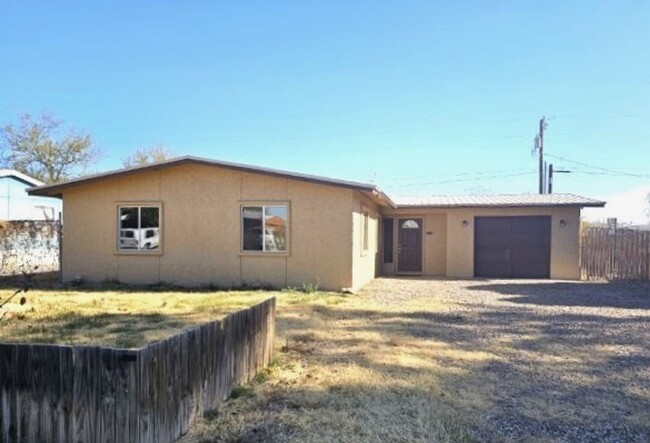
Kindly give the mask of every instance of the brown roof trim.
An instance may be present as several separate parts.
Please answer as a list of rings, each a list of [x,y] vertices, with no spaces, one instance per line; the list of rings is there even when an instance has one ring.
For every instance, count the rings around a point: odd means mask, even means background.
[[[395,199],[398,208],[484,208],[498,207],[507,208],[530,207],[604,207],[606,202],[570,193],[557,193],[555,194],[501,194],[479,195],[440,195],[418,196],[402,196]]]
[[[267,168],[190,156],[183,156],[155,163],[137,167],[115,170],[86,176],[55,184],[35,187],[28,190],[29,195],[61,197],[63,190],[70,188],[117,177],[126,176],[157,169],[186,164],[197,164],[278,177],[291,179],[313,183],[345,188],[368,192],[376,195],[378,199],[385,199],[390,206],[394,206],[391,200],[373,184],[349,181]]]
[[[455,209],[484,208],[516,208],[533,207],[538,208],[561,207],[604,207],[607,202],[600,201],[595,202],[588,202],[574,203],[570,202],[564,203],[540,203],[502,204],[469,204],[447,205],[419,205],[397,204],[395,209]]]

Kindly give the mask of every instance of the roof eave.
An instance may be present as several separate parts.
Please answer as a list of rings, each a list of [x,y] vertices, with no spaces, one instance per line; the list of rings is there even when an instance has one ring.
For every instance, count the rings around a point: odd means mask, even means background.
[[[184,157],[174,159],[170,160],[137,167],[111,171],[87,176],[69,180],[58,184],[47,185],[35,187],[27,190],[28,194],[42,196],[62,197],[62,190],[73,187],[87,184],[116,177],[126,176],[157,169],[161,167],[171,166],[185,163],[188,159]]]
[[[390,198],[390,197],[378,188],[374,188],[376,189],[372,193],[375,194],[377,199],[382,203],[383,203],[382,206],[388,207],[392,209],[396,209],[397,205]]]
[[[118,177],[126,176],[157,169],[186,164],[199,164],[227,169],[278,177],[331,186],[358,190],[368,192],[378,191],[374,185],[347,181],[277,170],[227,162],[220,162],[198,157],[186,156],[152,164],[121,170],[116,170],[71,180],[59,184],[40,186],[29,189],[28,193],[32,195],[60,197],[64,189]]]
[[[23,182],[31,186],[42,186],[45,184],[39,180],[18,171],[9,169],[3,169],[1,173],[0,172],[0,177],[11,177]]]
[[[582,208],[587,207],[604,207],[607,202],[596,202],[592,203],[566,203],[544,204],[510,204],[474,205],[467,204],[451,205],[416,205],[418,204],[410,205],[398,204],[394,207],[397,209],[457,209],[480,208],[528,208],[532,207],[536,208],[571,207],[578,207]]]

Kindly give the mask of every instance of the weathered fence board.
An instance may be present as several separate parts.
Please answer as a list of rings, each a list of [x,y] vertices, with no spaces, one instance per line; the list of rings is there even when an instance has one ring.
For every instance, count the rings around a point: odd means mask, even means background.
[[[116,392],[116,410],[115,416],[116,442],[132,443],[137,442],[138,428],[138,392],[136,387],[138,371],[138,355],[136,351],[118,349],[115,356]]]
[[[581,255],[580,262],[582,277],[586,279],[631,280],[650,280],[650,232],[628,229],[586,228],[581,235]]]
[[[154,415],[155,404],[154,395],[155,391],[153,382],[152,381],[153,377],[154,351],[152,345],[138,352],[138,363],[137,382],[138,418],[137,441],[144,443],[154,443],[155,413]]]
[[[275,322],[275,298],[233,314],[220,321],[210,322],[140,349],[131,350],[86,346],[0,344],[0,442],[54,442],[77,443],[92,442],[159,443],[172,442],[186,432],[192,423],[206,411],[214,408],[227,398],[237,384],[249,381],[271,360]]]
[[[30,345],[24,346],[17,346],[16,352],[17,356],[16,363],[16,384],[18,404],[17,407],[18,411],[17,413],[18,439],[25,441],[29,441],[33,438],[31,416],[32,409],[31,408],[33,393],[31,383],[32,361],[30,357]]]
[[[73,376],[73,442],[78,443],[89,441],[97,435],[96,428],[98,421],[99,408],[97,399],[99,394],[99,376],[98,372],[99,352],[99,348],[89,347],[75,347],[73,350],[74,371]]]

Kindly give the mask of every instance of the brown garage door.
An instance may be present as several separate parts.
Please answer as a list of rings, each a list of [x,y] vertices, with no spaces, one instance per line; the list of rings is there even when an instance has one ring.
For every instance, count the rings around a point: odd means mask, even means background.
[[[476,277],[509,278],[548,278],[550,274],[550,217],[539,216],[527,217],[475,217],[475,243],[474,260]]]

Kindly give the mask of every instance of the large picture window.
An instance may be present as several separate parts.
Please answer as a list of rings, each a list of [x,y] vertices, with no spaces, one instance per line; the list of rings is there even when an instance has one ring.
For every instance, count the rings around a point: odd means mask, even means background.
[[[119,206],[119,240],[118,249],[122,251],[155,250],[160,248],[160,206],[130,206]]]
[[[259,252],[280,253],[287,251],[287,231],[288,209],[286,205],[252,205],[250,206],[242,206],[242,251],[248,252],[255,251]]]

